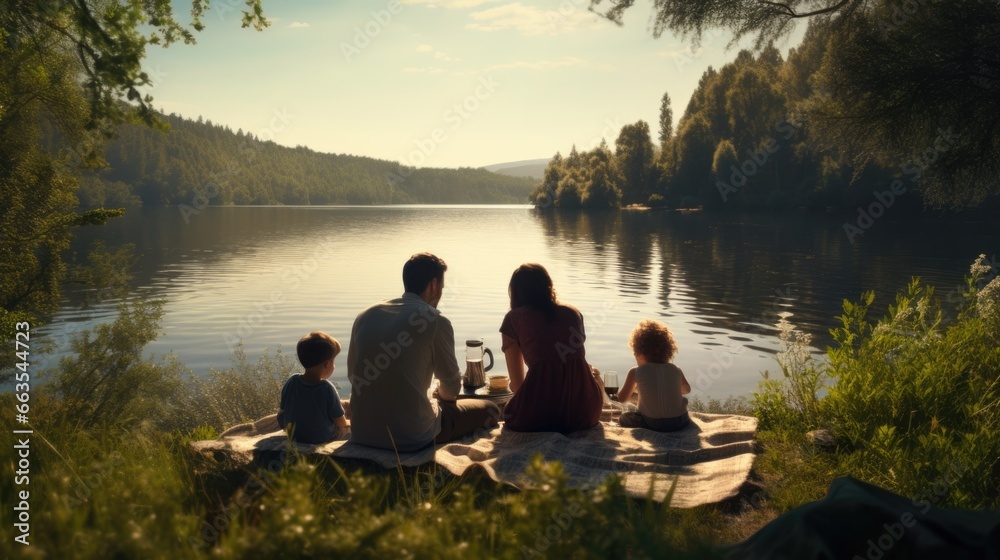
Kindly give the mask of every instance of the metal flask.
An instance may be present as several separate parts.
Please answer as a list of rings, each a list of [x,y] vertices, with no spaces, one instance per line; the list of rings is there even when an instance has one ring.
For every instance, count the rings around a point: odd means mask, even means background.
[[[466,390],[476,390],[486,385],[486,378],[485,373],[491,370],[494,364],[494,358],[490,349],[484,347],[481,339],[466,340],[466,370],[463,379],[463,383]],[[484,354],[489,357],[489,364],[484,367]]]

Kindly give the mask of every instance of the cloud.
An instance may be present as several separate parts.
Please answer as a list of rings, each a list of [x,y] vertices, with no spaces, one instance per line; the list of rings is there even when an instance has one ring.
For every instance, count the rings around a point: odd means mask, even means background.
[[[442,51],[436,51],[434,55],[434,59],[445,61],[447,62],[452,61],[460,61],[461,59],[453,57]]]
[[[572,5],[569,9],[553,10],[544,10],[516,2],[472,13],[468,16],[474,21],[465,25],[466,29],[491,32],[512,29],[524,35],[558,35],[584,29],[601,27],[602,22],[600,17],[584,9]]]
[[[290,28],[305,28],[310,26],[310,24],[306,22],[293,22],[287,26],[285,27]]]
[[[429,66],[427,67],[406,67],[401,70],[405,73],[415,73],[438,74],[444,72],[444,69],[437,67]]]
[[[483,4],[496,2],[500,0],[401,0],[401,4],[406,5],[425,5],[429,8],[435,8],[440,7],[448,9],[475,8]]]
[[[481,72],[488,72],[496,70],[521,68],[521,69],[544,70],[562,67],[584,66],[588,64],[586,60],[574,57],[566,57],[556,60],[544,60],[532,62],[522,60],[513,62],[494,65],[483,69]]]
[[[658,57],[671,58],[682,56],[692,56],[700,54],[701,48],[688,45],[676,45],[669,49],[658,51],[654,54]]]
[[[421,44],[416,47],[417,52],[429,52],[433,50],[433,46],[426,44]]]

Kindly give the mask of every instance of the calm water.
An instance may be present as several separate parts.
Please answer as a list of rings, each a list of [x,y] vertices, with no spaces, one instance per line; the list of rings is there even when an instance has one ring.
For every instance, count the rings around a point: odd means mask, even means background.
[[[798,214],[783,216],[722,216],[697,213],[619,212],[600,214],[543,214],[522,206],[443,207],[265,207],[207,208],[186,223],[177,208],[136,209],[106,227],[81,230],[75,245],[81,254],[97,238],[112,246],[134,242],[140,259],[135,270],[135,290],[166,298],[162,335],[146,352],[173,353],[197,374],[229,367],[234,342],[241,338],[251,359],[278,345],[294,355],[294,341],[311,329],[325,330],[347,344],[354,316],[368,304],[402,294],[401,265],[411,253],[431,250],[449,263],[441,309],[454,323],[460,361],[466,338],[481,338],[497,353],[497,371],[504,371],[498,329],[508,305],[506,286],[513,268],[526,261],[542,262],[553,276],[560,299],[580,308],[586,320],[588,359],[599,368],[623,373],[634,364],[626,342],[630,330],[640,318],[657,318],[672,326],[680,348],[676,362],[687,374],[697,395],[713,397],[747,394],[755,388],[762,370],[777,369],[773,357],[779,346],[774,327],[779,313],[816,337],[813,346],[824,349],[844,298],[856,299],[864,289],[876,289],[880,311],[911,276],[921,275],[945,294],[957,285],[977,254],[996,252],[996,224],[984,220],[900,223],[885,217],[853,245],[842,231],[843,218]],[[68,292],[60,315],[39,333],[64,348],[70,334],[114,317],[113,301],[81,309],[84,293]],[[345,359],[340,358],[334,377],[347,390]]]

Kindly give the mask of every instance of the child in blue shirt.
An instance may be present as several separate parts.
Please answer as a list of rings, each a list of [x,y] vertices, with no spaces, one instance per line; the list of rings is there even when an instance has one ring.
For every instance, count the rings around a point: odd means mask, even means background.
[[[328,380],[335,368],[334,361],[342,348],[338,341],[326,333],[314,331],[299,340],[296,347],[297,355],[305,373],[292,375],[283,386],[277,419],[280,426],[290,432],[295,441],[307,444],[323,444],[334,440],[349,429],[348,417],[335,386]]]

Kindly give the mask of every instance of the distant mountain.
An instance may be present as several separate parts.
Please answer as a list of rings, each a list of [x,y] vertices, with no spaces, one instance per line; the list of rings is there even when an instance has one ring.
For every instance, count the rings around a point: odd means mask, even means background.
[[[544,175],[544,171],[548,164],[549,159],[534,159],[488,165],[482,168],[486,170],[505,175],[517,177],[526,177],[537,180],[541,180]]]
[[[166,133],[144,126],[126,124],[119,127],[116,137],[108,143],[104,154],[110,167],[97,174],[82,175],[78,197],[84,207],[113,206],[139,202],[152,205],[175,204],[203,205],[338,204],[361,205],[373,204],[466,203],[527,203],[535,180],[473,168],[450,169],[405,167],[396,162],[368,157],[318,152],[303,146],[285,147],[240,130],[235,131],[199,118],[195,121],[172,114],[161,118],[171,126]],[[60,150],[61,144],[58,133],[50,129],[45,136],[51,150]]]

